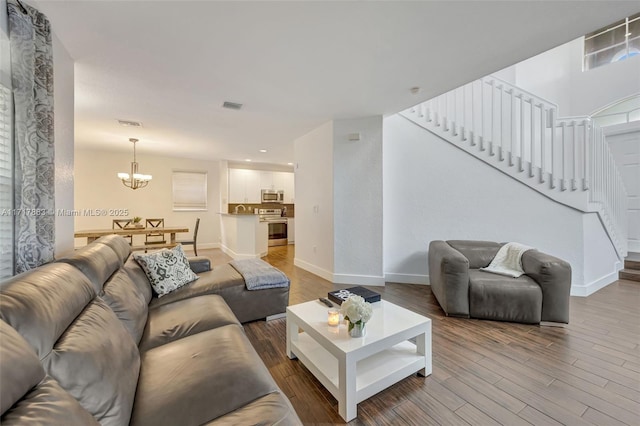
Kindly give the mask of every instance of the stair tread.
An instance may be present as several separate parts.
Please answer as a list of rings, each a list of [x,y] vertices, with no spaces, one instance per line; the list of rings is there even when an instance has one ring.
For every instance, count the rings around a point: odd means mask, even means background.
[[[627,256],[624,260],[624,268],[628,270],[640,270],[640,253],[629,252]]]
[[[619,271],[619,279],[629,280],[633,281],[637,281],[640,282],[640,270],[630,269],[626,269],[626,268]]]

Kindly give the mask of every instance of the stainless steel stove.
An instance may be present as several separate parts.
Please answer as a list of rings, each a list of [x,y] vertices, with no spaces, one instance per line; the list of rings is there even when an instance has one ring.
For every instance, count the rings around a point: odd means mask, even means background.
[[[268,222],[268,246],[279,246],[288,244],[287,231],[287,218],[282,216],[282,209],[259,209],[258,212],[260,222]]]

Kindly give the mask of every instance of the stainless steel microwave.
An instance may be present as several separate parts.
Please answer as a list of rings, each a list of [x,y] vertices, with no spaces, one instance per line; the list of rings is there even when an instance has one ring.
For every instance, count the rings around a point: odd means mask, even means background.
[[[261,203],[284,203],[284,190],[279,190],[261,189]]]

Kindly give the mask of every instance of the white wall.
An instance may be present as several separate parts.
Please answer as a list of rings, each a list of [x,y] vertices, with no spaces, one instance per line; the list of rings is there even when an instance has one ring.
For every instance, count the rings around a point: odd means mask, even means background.
[[[220,235],[220,219],[218,214],[220,210],[219,162],[157,156],[142,154],[137,156],[141,173],[151,174],[153,179],[146,188],[135,190],[125,187],[116,176],[117,172],[129,172],[133,152],[119,152],[76,149],[75,156],[75,209],[80,212],[86,209],[128,209],[128,217],[139,216],[143,218],[165,218],[165,226],[188,226],[192,233],[197,216],[201,219],[198,237],[198,248],[219,247]],[[188,212],[173,212],[172,207],[172,172],[174,170],[203,171],[208,172],[208,211]],[[112,216],[92,217],[83,215],[75,217],[75,230],[103,228],[112,228]],[[76,246],[86,245],[86,239],[75,239]],[[187,235],[178,235],[179,239],[191,238],[191,233]],[[134,243],[142,243],[144,238],[140,237]]]
[[[582,72],[583,38],[582,37],[495,73],[495,75],[541,97],[558,104],[560,116],[582,116],[592,114],[595,110],[632,94],[640,92],[640,56]]]
[[[331,280],[334,267],[334,215],[333,192],[333,138],[334,122],[328,122],[309,133],[295,140],[295,175],[296,203],[295,207],[296,227],[295,265],[301,267],[326,279]]]
[[[601,252],[614,255],[589,256],[590,267],[585,277],[585,255],[583,241],[587,230],[582,213],[556,203],[399,116],[395,115],[384,120],[383,147],[384,169],[384,241],[385,274],[390,281],[427,283],[428,277],[427,249],[431,240],[467,239],[520,242],[568,261],[572,265],[574,286],[586,285],[604,270],[614,270],[616,257],[612,245],[597,237],[595,244],[602,244]]]
[[[54,124],[55,150],[55,199],[56,209],[74,209],[74,62],[55,34],[52,36],[54,72],[54,108],[55,120]],[[74,222],[73,217],[57,215],[55,221],[55,256],[60,258],[74,250]]]
[[[333,133],[334,255],[334,283],[353,283],[375,285],[384,285],[383,266],[383,240],[381,211],[383,206],[382,181],[382,116],[375,116],[358,119],[335,120]],[[360,133],[360,141],[349,141],[347,136],[352,133]]]
[[[602,288],[618,279],[618,272],[622,265],[618,258],[616,253],[611,248],[611,243],[608,236],[601,223],[597,213],[582,214],[583,235],[584,277],[581,283],[574,280],[574,284],[571,290],[571,294],[577,296],[587,296]]]

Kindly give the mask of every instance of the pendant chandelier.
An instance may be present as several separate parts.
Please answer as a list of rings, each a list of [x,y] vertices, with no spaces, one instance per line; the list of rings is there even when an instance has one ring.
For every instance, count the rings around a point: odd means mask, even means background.
[[[133,161],[131,164],[131,173],[118,173],[117,175],[124,185],[134,190],[145,187],[153,177],[150,175],[140,174],[138,171],[138,164],[136,161],[136,152],[135,145],[138,140],[139,139],[131,138],[128,140],[133,143],[134,150]]]

